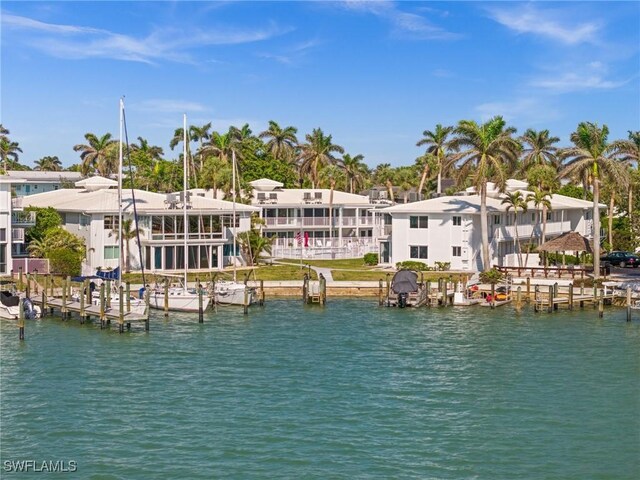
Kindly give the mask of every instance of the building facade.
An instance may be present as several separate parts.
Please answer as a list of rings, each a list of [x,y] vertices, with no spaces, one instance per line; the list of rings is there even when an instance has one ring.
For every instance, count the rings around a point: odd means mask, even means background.
[[[262,228],[264,236],[273,238],[272,256],[291,258],[353,258],[362,257],[365,253],[377,251],[377,229],[375,211],[388,206],[388,201],[371,202],[367,196],[352,194],[330,189],[284,189],[282,183],[267,179],[260,179],[249,183],[253,188],[252,205],[260,208],[264,224]]]
[[[128,261],[131,270],[139,270],[144,266],[148,271],[168,273],[184,271],[184,239],[187,234],[189,270],[219,270],[233,262],[242,263],[239,250],[233,251],[233,233],[240,233],[250,228],[252,213],[257,213],[259,209],[239,203],[236,207],[236,225],[233,225],[233,203],[187,194],[187,220],[185,225],[183,205],[185,196],[181,193],[162,194],[137,190],[122,191],[122,220],[134,219],[134,204],[137,212],[140,250],[138,246],[138,237],[132,237],[127,242],[127,232],[123,233],[123,257],[120,261],[118,232],[119,212],[117,182],[100,177],[93,177],[76,183],[77,188],[54,191],[25,197],[24,203],[37,207],[54,207],[62,217],[64,229],[85,239],[87,251],[83,274],[88,274],[99,268],[113,268]]]
[[[81,180],[82,176],[80,172],[76,172],[60,171],[56,172],[52,171],[24,171],[12,170],[5,173],[8,177],[14,180],[13,189],[15,196],[19,197],[52,191],[67,187],[72,187],[76,182]]]
[[[480,197],[469,191],[459,195],[439,197],[409,204],[392,206],[383,210],[391,226],[380,239],[379,253],[381,264],[395,264],[406,260],[419,261],[434,267],[435,262],[449,262],[452,270],[480,271],[484,269],[482,263],[482,243],[480,213]],[[490,259],[491,265],[505,265],[505,257],[517,252],[516,227],[520,243],[540,245],[542,236],[542,211],[530,202],[526,212],[518,212],[517,216],[502,203],[504,197],[491,183],[488,187],[487,205]],[[574,230],[587,238],[593,238],[592,202],[585,201],[560,195],[552,195],[550,199],[552,209],[546,212],[546,240]],[[525,199],[529,192],[522,189],[524,182],[508,181],[507,191],[520,190]]]

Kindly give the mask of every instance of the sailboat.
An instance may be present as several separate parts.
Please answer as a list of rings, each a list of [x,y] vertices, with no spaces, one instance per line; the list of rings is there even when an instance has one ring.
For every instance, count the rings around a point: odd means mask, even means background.
[[[256,302],[256,292],[255,288],[249,287],[243,283],[237,281],[236,261],[234,257],[233,268],[233,281],[219,281],[215,283],[213,292],[215,302],[219,304],[236,305],[244,306],[245,304],[250,305]],[[233,231],[233,256],[236,257],[237,247],[236,208],[236,159],[235,150],[232,150],[232,169],[233,211],[232,219]]]
[[[182,285],[169,287],[168,290],[168,309],[172,311],[195,312],[199,312],[199,295],[197,289],[191,289],[187,288],[188,255],[187,234],[188,224],[187,210],[188,196],[188,184],[187,177],[188,173],[187,152],[187,121],[186,113],[183,117],[183,166],[184,170],[183,177],[183,194],[184,236],[184,266],[183,281]],[[165,309],[165,289],[160,287],[150,291],[150,304],[151,308],[160,309]],[[204,311],[208,307],[210,300],[209,295],[202,295],[202,307]]]
[[[89,278],[94,286],[91,290],[91,303],[96,306],[100,305],[100,294],[99,289],[95,288],[94,279],[110,280],[114,280],[113,290],[105,293],[110,296],[110,305],[119,305],[120,296],[119,291],[119,286],[122,285],[122,248],[123,244],[122,235],[122,225],[123,221],[122,214],[122,185],[124,134],[124,127],[125,123],[124,112],[124,100],[120,98],[119,114],[119,153],[118,176],[118,249],[119,253],[118,258],[118,266],[111,271],[106,272],[102,271],[98,271],[95,276],[87,277],[75,277],[80,281]],[[137,298],[130,295],[128,304],[131,312],[140,315],[144,315],[146,311],[146,304],[144,298]],[[79,301],[80,295],[84,295],[84,292],[78,291],[74,291],[71,296],[75,301]]]

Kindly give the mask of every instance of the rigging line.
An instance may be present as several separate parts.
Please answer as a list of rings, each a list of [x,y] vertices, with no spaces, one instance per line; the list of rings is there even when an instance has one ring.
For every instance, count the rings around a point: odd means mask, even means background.
[[[130,152],[126,122],[126,116],[123,108],[123,119],[124,133],[126,149],[126,153],[131,184],[131,189],[134,218],[134,222],[136,230],[136,239],[138,246],[138,250],[141,268],[143,288],[146,288],[146,283],[144,265],[140,236],[140,232],[138,226],[138,217],[134,187],[132,165],[130,156]]]

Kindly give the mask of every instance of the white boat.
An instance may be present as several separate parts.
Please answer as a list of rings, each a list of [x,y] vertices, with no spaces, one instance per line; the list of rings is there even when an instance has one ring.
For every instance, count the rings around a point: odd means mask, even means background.
[[[24,319],[33,319],[40,318],[41,314],[41,310],[40,307],[33,305],[30,299],[7,290],[0,291],[0,318],[15,320],[20,318],[20,309],[24,309]]]
[[[255,303],[256,299],[255,289],[237,281],[236,263],[234,260],[233,281],[221,281],[214,284],[213,294],[215,303],[225,305],[234,305],[245,306],[245,297],[248,305]],[[235,256],[237,249],[236,214],[236,161],[235,150],[232,150],[232,182],[233,204],[233,218],[232,222],[233,228],[233,251]]]
[[[177,287],[172,287],[168,288],[168,307],[170,311],[199,312],[199,296],[196,289],[187,289],[182,286]],[[165,291],[163,287],[150,291],[150,308],[163,310],[165,303]],[[203,294],[202,299],[202,307],[204,311],[208,307],[210,300],[209,295]]]
[[[214,291],[213,292],[214,302],[218,304],[236,305],[243,306],[245,305],[245,300],[248,306],[256,302],[256,292],[255,288],[246,286],[243,283],[231,281],[220,281],[215,283]],[[245,297],[245,291],[246,293],[246,300]]]
[[[182,284],[168,289],[168,308],[170,311],[199,312],[199,297],[197,289],[187,289],[188,253],[187,236],[185,232],[184,236],[184,274]],[[183,205],[183,212],[185,229],[188,224],[189,226],[187,214],[187,196],[188,184],[187,177],[188,173],[187,154],[187,123],[186,114],[183,117],[183,192],[184,196]],[[150,291],[150,307],[156,309],[165,309],[165,290],[162,286]],[[210,300],[208,295],[202,294],[202,309],[204,310],[208,307]]]
[[[480,297],[475,297],[471,295],[467,294],[464,292],[454,292],[453,305],[456,306],[469,306],[479,304],[483,302],[483,299]]]

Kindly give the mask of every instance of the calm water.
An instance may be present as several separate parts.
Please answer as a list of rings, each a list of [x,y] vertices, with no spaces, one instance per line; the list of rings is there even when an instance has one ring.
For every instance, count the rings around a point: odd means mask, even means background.
[[[27,324],[26,342],[20,343],[15,325],[1,323],[1,468],[6,460],[76,460],[79,470],[71,478],[129,479],[224,478],[324,478],[633,479],[640,478],[640,320],[625,322],[623,310],[608,310],[601,320],[592,309],[571,313],[516,315],[509,306],[495,311],[482,308],[401,310],[378,308],[372,300],[333,300],[324,308],[303,307],[299,301],[271,300],[264,309],[255,308],[247,318],[229,306],[207,316],[203,325],[187,315],[176,314],[167,322],[161,315],[152,319],[151,333],[136,331],[122,335],[95,326],[50,319]],[[14,477],[1,469],[0,477]]]

